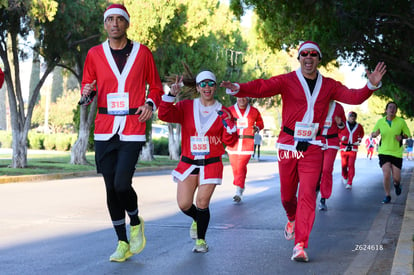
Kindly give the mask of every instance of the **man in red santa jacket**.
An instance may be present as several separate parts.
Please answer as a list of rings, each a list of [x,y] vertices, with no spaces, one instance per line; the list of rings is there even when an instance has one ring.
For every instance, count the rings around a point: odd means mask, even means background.
[[[323,164],[321,176],[320,187],[321,198],[319,205],[319,210],[323,211],[327,211],[326,200],[330,198],[332,191],[332,175],[334,164],[335,159],[339,148],[339,134],[340,130],[344,128],[346,119],[343,107],[338,102],[332,101],[330,104],[328,114],[323,128],[322,135],[324,139]]]
[[[144,234],[144,221],[138,214],[138,202],[137,195],[132,186],[132,179],[141,150],[146,141],[145,135],[146,121],[150,119],[160,102],[163,90],[159,75],[151,52],[146,46],[128,39],[126,32],[130,23],[130,17],[126,8],[120,4],[113,4],[108,7],[104,14],[104,27],[107,33],[108,39],[101,44],[90,49],[85,61],[81,91],[82,97],[80,103],[90,103],[96,93],[98,110],[95,121],[94,139],[95,143],[95,156],[97,171],[103,175],[106,189],[107,205],[114,229],[118,238],[118,245],[116,250],[110,257],[110,261],[123,262],[134,254],[140,253],[147,243]],[[125,219],[127,213],[130,219],[130,240],[127,236]],[[149,88],[147,97],[147,84]]]
[[[369,136],[365,141],[365,143],[367,151],[367,159],[368,157],[371,161],[373,155],[374,149],[376,145],[376,139],[369,135]]]
[[[318,44],[312,41],[306,41],[299,46],[298,57],[300,68],[296,71],[272,77],[268,79],[259,79],[244,83],[232,83],[228,81],[223,81],[220,86],[227,88],[226,93],[240,97],[253,97],[258,98],[271,97],[280,93],[282,100],[282,128],[278,140],[278,151],[281,199],[289,222],[285,225],[285,238],[289,240],[296,239],[291,260],[308,262],[309,258],[305,250],[308,245],[309,236],[312,229],[315,217],[316,199],[316,190],[322,168],[323,155],[322,148],[322,130],[328,111],[330,102],[334,100],[348,104],[361,104],[377,89],[381,86],[380,82],[387,69],[383,62],[379,62],[373,72],[366,70],[368,82],[362,89],[350,89],[339,82],[322,76],[317,69],[322,58],[322,54]]]
[[[229,159],[232,167],[234,179],[233,183],[236,187],[236,193],[233,197],[233,201],[237,203],[241,201],[243,193],[245,189],[245,181],[247,173],[247,165],[254,151],[254,134],[258,132],[264,128],[263,120],[258,109],[249,104],[250,98],[246,97],[237,97],[237,103],[229,107],[232,115],[236,118],[237,126],[237,131],[239,139],[235,145],[226,147],[226,150],[229,155]]]
[[[352,189],[352,185],[355,174],[355,163],[357,156],[358,148],[364,135],[364,130],[361,124],[356,122],[357,114],[351,110],[348,115],[348,119],[346,123],[346,127],[340,131],[340,139],[341,141],[340,146],[341,156],[342,174],[343,180],[346,185],[346,189]]]

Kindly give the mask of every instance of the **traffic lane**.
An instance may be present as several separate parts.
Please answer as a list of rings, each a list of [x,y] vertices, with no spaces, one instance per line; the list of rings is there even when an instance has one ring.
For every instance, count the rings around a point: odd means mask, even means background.
[[[0,243],[2,270],[12,273],[30,273],[38,274],[46,272],[75,273],[90,270],[97,274],[111,272],[120,267],[106,261],[116,244],[115,238],[106,209],[103,183],[100,177],[59,180],[55,181],[22,183],[1,186],[0,199],[1,208],[6,209],[8,205],[15,205],[8,211],[2,212],[0,219],[3,226]],[[175,257],[162,258],[163,251],[170,251],[175,254],[179,251],[191,261],[197,260],[198,255],[191,252],[193,241],[188,238],[189,219],[178,210],[175,200],[176,186],[171,180],[171,175],[163,176],[151,175],[134,178],[134,186],[138,192],[141,215],[145,218],[148,244],[143,253],[134,257],[136,261],[129,261],[132,265],[122,266],[120,270],[129,269],[133,270],[140,265],[151,274],[157,274],[157,267],[163,268],[171,266],[181,271]],[[235,187],[226,183],[218,187],[212,203],[223,198],[229,203]],[[263,188],[252,187],[249,193],[262,192]],[[227,230],[219,225],[220,231]],[[182,237],[175,238],[181,231]],[[272,166],[273,174],[276,166]],[[153,258],[162,260],[156,262]],[[265,177],[261,174],[259,178]]]
[[[280,203],[279,186],[276,171],[276,163],[259,163],[249,166],[248,180],[244,202],[236,206],[230,201],[234,191],[232,184],[231,169],[226,165],[224,185],[217,187],[211,206],[212,217],[207,239],[210,249],[209,253],[200,255],[190,252],[194,242],[188,236],[190,219],[177,210],[175,199],[175,184],[171,182],[171,177],[158,176],[138,177],[134,178],[134,185],[140,197],[140,212],[146,220],[147,247],[141,254],[133,257],[126,263],[118,265],[107,261],[108,256],[114,248],[115,236],[109,224],[109,220],[102,196],[85,204],[78,202],[78,206],[71,203],[62,203],[72,207],[65,211],[78,213],[77,207],[89,209],[90,204],[98,206],[83,218],[73,219],[73,214],[67,219],[59,232],[55,232],[55,237],[46,238],[41,236],[39,240],[26,242],[20,239],[21,244],[5,248],[0,254],[11,256],[1,257],[2,267],[9,267],[11,272],[30,271],[37,273],[56,271],[63,274],[82,273],[100,274],[113,273],[136,272],[148,274],[159,274],[168,270],[168,274],[192,274],[196,271],[201,274],[216,272],[223,274],[237,273],[244,274],[272,274],[292,271],[307,274],[324,274],[328,271],[342,273],[357,254],[351,251],[350,238],[354,238],[355,243],[363,241],[370,227],[366,225],[361,232],[359,240],[351,233],[362,227],[358,223],[350,227],[339,226],[340,222],[344,223],[342,215],[332,215],[337,210],[345,214],[351,205],[341,206],[336,210],[337,199],[351,197],[370,192],[356,192],[359,180],[364,173],[357,173],[354,189],[350,192],[337,183],[340,174],[335,174],[336,181],[332,198],[328,200],[330,208],[327,212],[317,214],[314,230],[311,235],[309,251],[311,262],[303,264],[290,261],[293,246],[293,242],[284,240],[283,233],[286,217]],[[68,190],[60,190],[65,186],[74,189],[91,185],[94,193],[102,193],[103,187],[99,184],[100,178],[78,179],[72,184],[60,181],[46,188],[49,192],[55,188],[60,189],[55,193],[66,194],[60,199],[64,202],[74,195],[69,195]],[[91,224],[85,221],[96,219],[105,230],[91,230]],[[53,232],[56,228],[49,223],[43,224],[39,228]],[[365,215],[365,223],[373,224],[373,215]],[[338,229],[329,229],[333,225],[338,225]],[[320,217],[329,218],[327,223]],[[353,218],[363,212],[359,210]],[[14,231],[8,236],[13,239]],[[30,236],[34,230],[25,235]],[[375,193],[382,193],[381,189]]]

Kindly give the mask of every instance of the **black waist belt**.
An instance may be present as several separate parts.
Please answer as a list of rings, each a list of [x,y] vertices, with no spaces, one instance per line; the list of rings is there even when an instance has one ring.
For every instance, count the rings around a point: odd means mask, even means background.
[[[283,130],[284,132],[292,136],[294,136],[294,131],[291,129],[285,126],[284,125]]]
[[[219,157],[214,157],[206,159],[200,159],[194,160],[184,156],[182,156],[181,158],[181,162],[182,161],[189,164],[200,166],[205,166],[212,163],[218,162],[222,159]]]
[[[294,136],[294,130],[291,129],[285,126],[284,125],[283,130],[284,132],[292,136]],[[318,137],[320,134],[320,130],[318,130],[317,135]]]
[[[306,141],[300,141],[298,142],[297,143],[296,150],[299,151],[306,152],[308,148],[310,145],[310,143]],[[283,130],[284,132],[292,136],[294,136],[294,130],[291,129],[285,126],[284,125]],[[320,131],[318,130],[317,136],[321,135],[320,134]]]
[[[342,144],[342,145],[347,146],[353,146],[353,144],[343,143]]]
[[[323,137],[325,137],[327,139],[334,138],[338,137],[338,134],[332,134],[328,135],[323,135]]]
[[[242,139],[254,139],[254,136],[250,135],[239,135],[239,138]]]
[[[100,107],[98,109],[98,113],[101,114],[108,114],[107,109],[108,108]],[[132,108],[130,109],[129,110],[128,116],[129,115],[135,115],[135,114],[138,109],[139,108]],[[122,116],[124,115],[120,115],[118,116]],[[137,115],[139,115],[138,113]]]

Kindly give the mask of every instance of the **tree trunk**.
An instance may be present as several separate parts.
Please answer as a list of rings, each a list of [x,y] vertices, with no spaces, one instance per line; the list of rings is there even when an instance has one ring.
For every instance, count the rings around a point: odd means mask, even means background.
[[[12,168],[25,168],[27,165],[27,132],[25,131],[22,132],[18,131],[12,131],[13,140],[12,141],[13,156],[12,159]]]
[[[74,144],[71,151],[71,158],[70,162],[71,164],[84,165],[90,165],[86,157],[86,153],[89,139],[89,129],[80,129],[78,134],[78,138],[76,142]]]
[[[174,135],[173,126],[170,122],[168,125],[169,131],[169,142],[168,146],[169,150],[169,158],[172,160],[179,160],[180,158],[180,133],[181,127],[178,123],[177,127],[176,132]]]
[[[97,106],[97,97],[95,97],[89,108],[89,114],[88,111],[88,106],[80,106],[80,121],[78,139],[73,146],[71,152],[71,159],[70,163],[78,165],[92,165],[86,160],[86,155],[89,139],[90,129],[90,125],[92,124],[95,117]]]
[[[142,149],[140,157],[140,160],[145,161],[153,161],[154,159],[153,154],[154,148],[154,144],[153,146],[152,140],[149,140]]]
[[[2,85],[4,86],[0,88],[0,130],[9,130],[7,126],[7,118],[8,120],[6,103],[7,102],[6,91],[5,85]]]
[[[53,62],[48,63],[45,72],[34,90],[31,98],[30,98],[26,108],[22,93],[18,52],[17,34],[15,33],[9,35],[11,43],[12,62],[9,62],[6,52],[2,49],[0,49],[0,55],[7,73],[5,76],[7,87],[11,118],[12,134],[13,138],[12,143],[12,147],[13,151],[12,156],[12,168],[23,168],[27,166],[27,142],[28,132],[30,128],[32,115],[36,100],[47,77],[56,65],[57,59]],[[24,113],[27,108],[27,114]]]

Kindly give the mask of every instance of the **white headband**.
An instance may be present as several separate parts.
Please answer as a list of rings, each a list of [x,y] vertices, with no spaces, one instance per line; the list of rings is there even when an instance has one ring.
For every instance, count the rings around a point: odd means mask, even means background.
[[[298,52],[299,52],[299,55],[301,51],[305,49],[312,49],[316,50],[319,54],[320,58],[322,58],[322,54],[318,46],[312,43],[307,43],[303,44],[300,48]]]
[[[104,14],[104,21],[105,21],[107,17],[111,15],[115,15],[115,14],[123,16],[128,22],[129,23],[130,23],[130,19],[127,12],[125,10],[118,8],[111,8],[107,10],[106,10]]]
[[[210,71],[203,71],[199,73],[196,78],[196,82],[197,84],[204,80],[209,79],[214,81],[215,82],[216,82],[216,78],[214,74]]]

